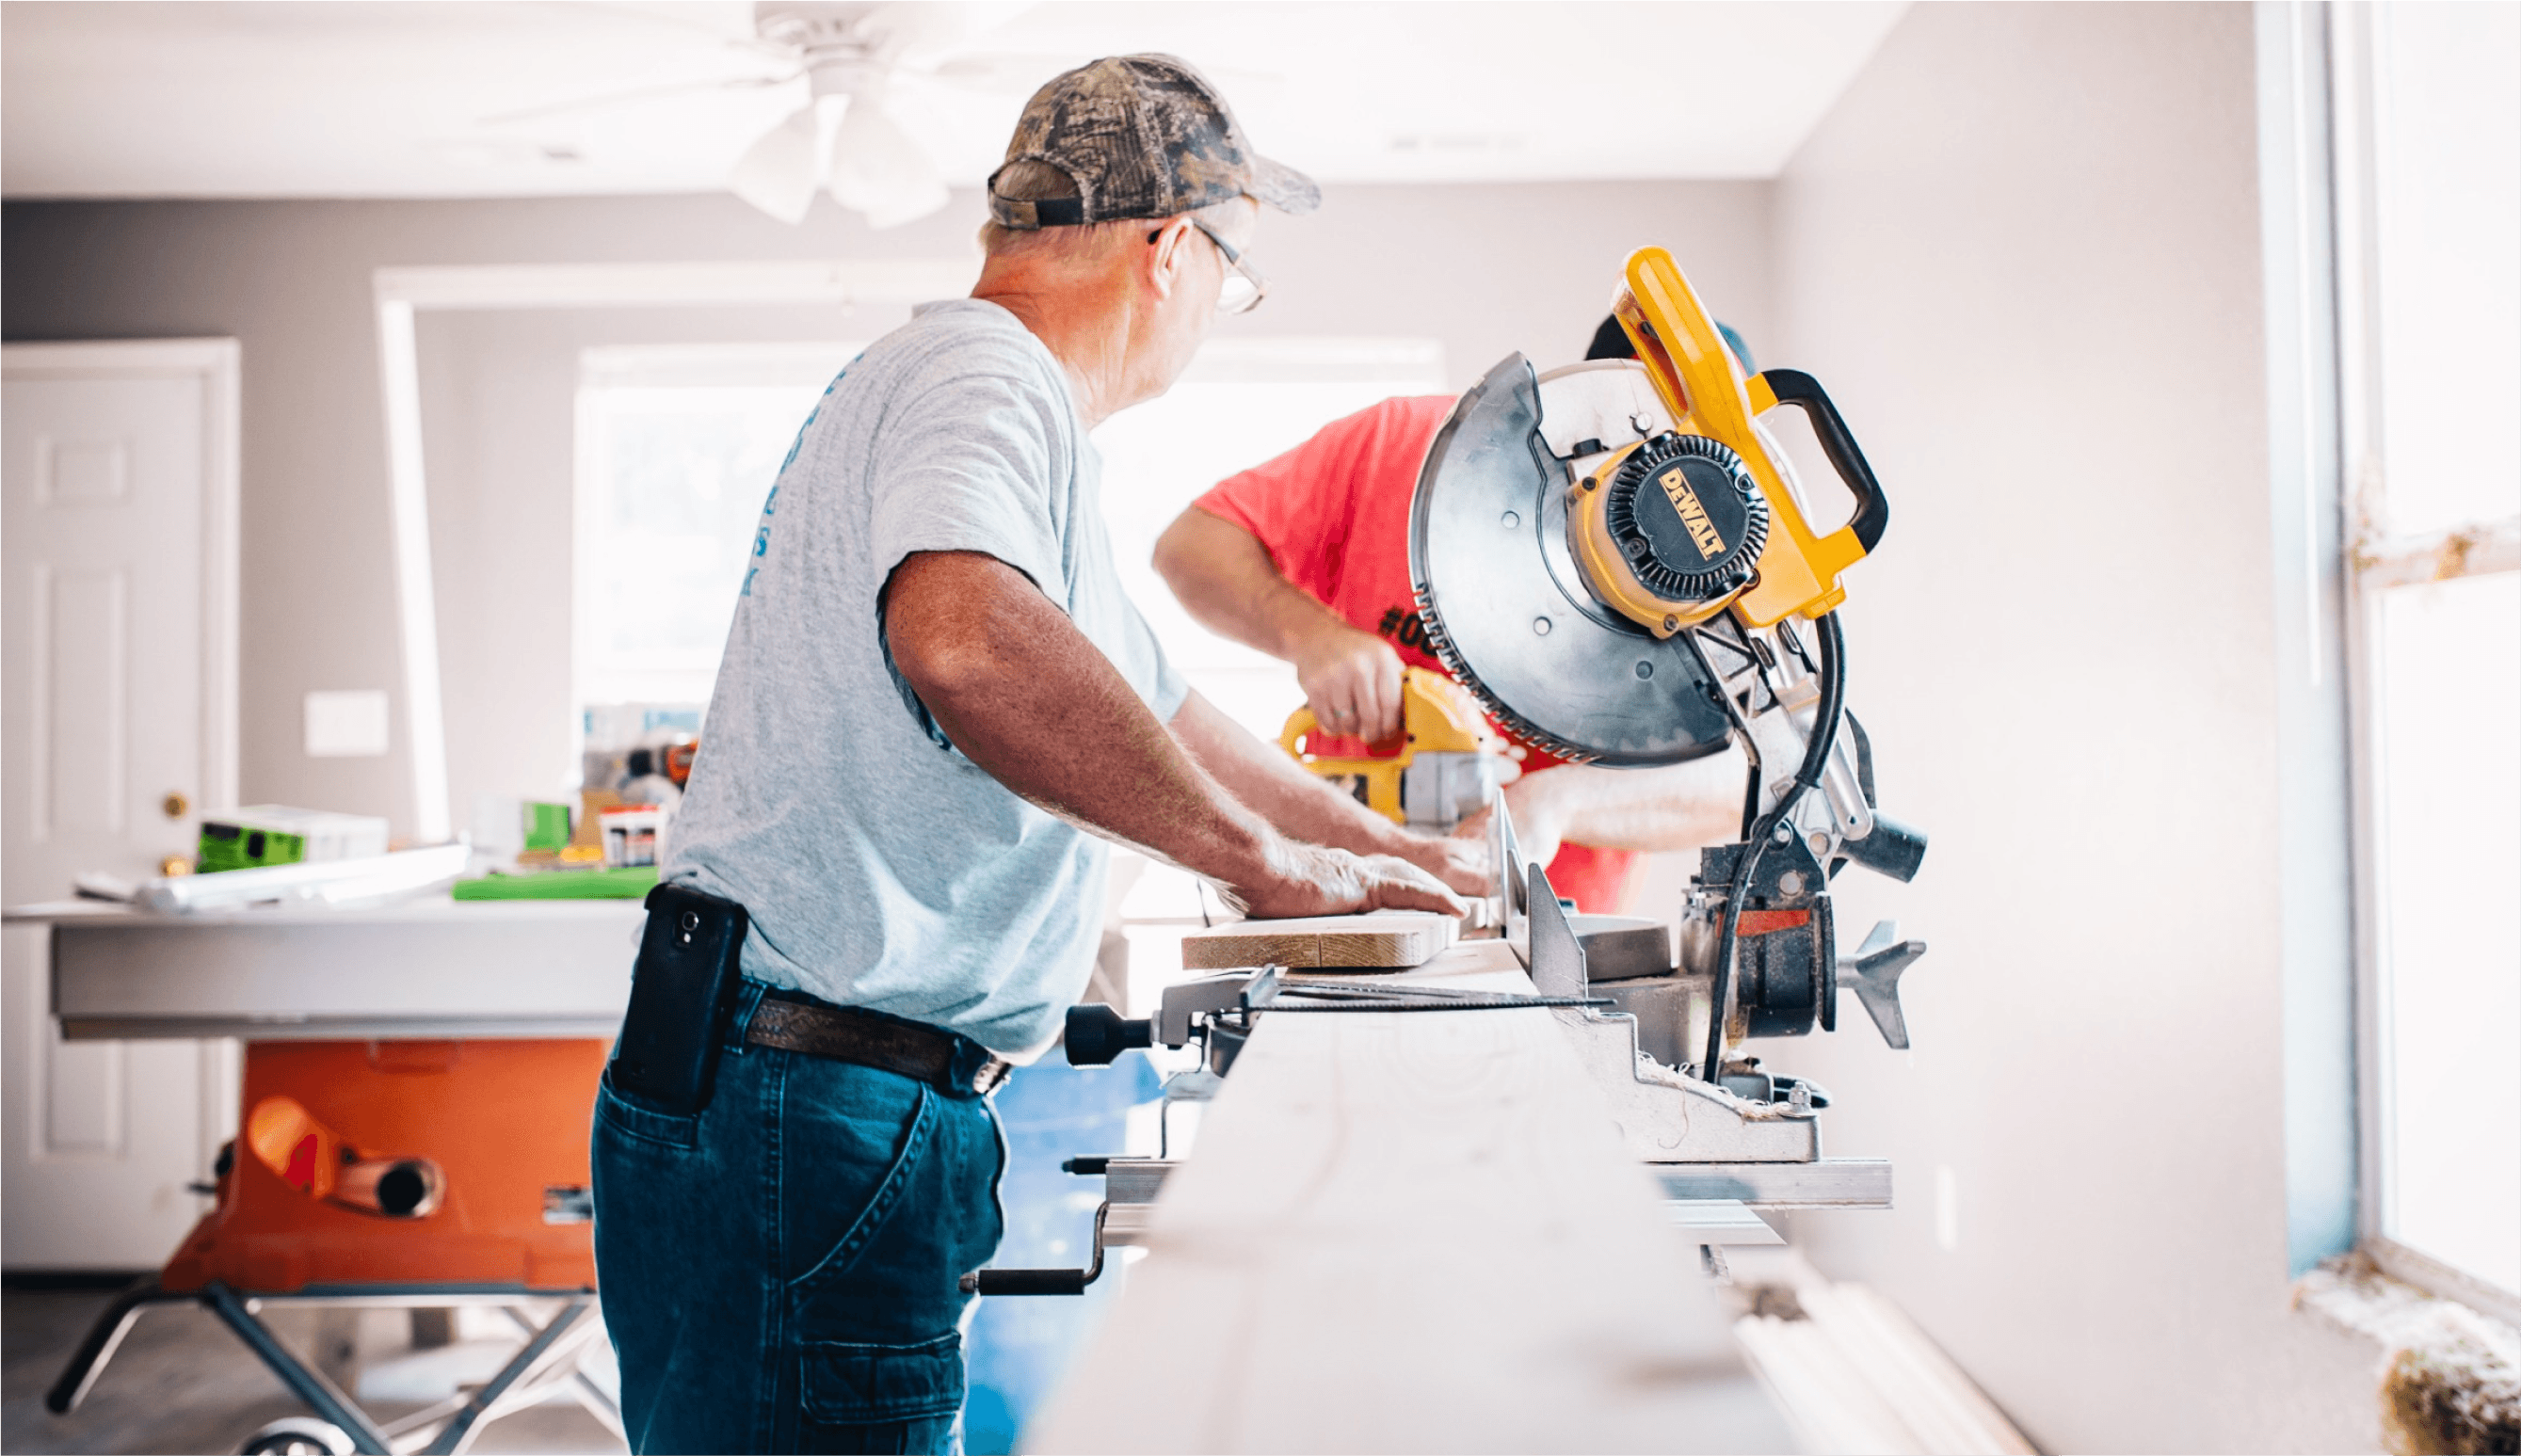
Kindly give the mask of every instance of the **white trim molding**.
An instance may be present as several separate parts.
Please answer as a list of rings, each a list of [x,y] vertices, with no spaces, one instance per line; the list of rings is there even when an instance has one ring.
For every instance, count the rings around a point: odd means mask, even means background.
[[[2394,212],[2386,148],[2393,95],[2385,93],[2390,7],[2363,3],[2323,6],[2329,42],[2337,337],[2336,433],[2348,535],[2339,552],[2349,587],[2345,618],[2349,702],[2358,1034],[2359,1248],[2376,1266],[2396,1279],[2509,1320],[2521,1317],[2521,1297],[2399,1241],[2397,1109],[2452,1106],[2434,1085],[2405,1085],[2397,1057],[2390,923],[2398,908],[2383,828],[2390,788],[2384,772],[2391,720],[2381,706],[2389,667],[2380,629],[2384,602],[2429,583],[2521,570],[2521,517],[2472,519],[2423,533],[2388,531],[2390,448],[2382,371],[2399,357],[2385,354],[2385,258]]]
[[[444,842],[452,833],[422,424],[416,315],[422,310],[497,310],[703,306],[791,303],[906,304],[965,295],[977,276],[978,259],[855,259],[407,267],[378,268],[373,280],[386,431],[412,800],[412,838],[421,844]]]
[[[2356,993],[2345,635],[2344,512],[2338,460],[2337,340],[2326,8],[2267,0],[2256,8],[2260,184],[2266,295],[2266,335],[2278,802],[2286,1225],[2289,1269],[2297,1275],[2352,1248],[2357,1232]]]

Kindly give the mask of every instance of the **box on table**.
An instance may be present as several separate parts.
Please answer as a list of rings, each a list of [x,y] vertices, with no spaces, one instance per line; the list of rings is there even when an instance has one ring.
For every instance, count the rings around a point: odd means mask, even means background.
[[[343,814],[265,803],[204,815],[199,842],[198,871],[204,873],[290,864],[328,862],[383,855],[388,852],[388,821],[382,817]]]

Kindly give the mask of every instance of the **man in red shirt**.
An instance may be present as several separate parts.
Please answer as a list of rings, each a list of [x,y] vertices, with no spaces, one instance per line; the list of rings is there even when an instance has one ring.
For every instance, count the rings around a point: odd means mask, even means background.
[[[1391,398],[1328,426],[1302,446],[1217,484],[1169,526],[1155,548],[1155,566],[1192,615],[1211,629],[1294,664],[1310,706],[1326,732],[1376,742],[1399,731],[1401,670],[1405,663],[1443,672],[1414,608],[1407,550],[1411,499],[1424,456],[1455,400],[1448,396]],[[1637,854],[1729,842],[1737,836],[1746,768],[1736,749],[1691,762],[1647,770],[1568,764],[1531,745],[1522,775],[1504,794],[1527,855],[1545,864],[1553,887],[1588,913],[1621,910]],[[1607,319],[1587,358],[1630,357],[1625,334]]]

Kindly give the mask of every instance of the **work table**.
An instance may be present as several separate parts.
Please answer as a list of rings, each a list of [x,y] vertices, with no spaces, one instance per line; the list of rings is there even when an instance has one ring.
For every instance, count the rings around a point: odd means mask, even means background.
[[[52,936],[52,1006],[67,1039],[236,1036],[256,1039],[533,1037],[611,1037],[619,1027],[643,908],[637,900],[563,900],[459,903],[442,894],[370,909],[274,908],[176,915],[153,914],[94,901],[13,907],[8,924],[49,924]]]

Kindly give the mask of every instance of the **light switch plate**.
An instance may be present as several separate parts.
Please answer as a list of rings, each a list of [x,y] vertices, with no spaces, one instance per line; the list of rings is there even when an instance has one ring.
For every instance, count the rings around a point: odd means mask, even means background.
[[[311,757],[382,756],[390,748],[390,714],[388,694],[382,690],[308,691],[304,699],[304,752]]]

